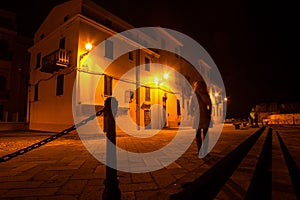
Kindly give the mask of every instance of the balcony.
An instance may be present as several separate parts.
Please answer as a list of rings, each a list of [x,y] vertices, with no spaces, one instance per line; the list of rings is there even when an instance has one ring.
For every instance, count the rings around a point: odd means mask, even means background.
[[[42,66],[40,70],[42,72],[49,73],[53,73],[60,70],[65,68],[69,66],[69,60],[70,62],[69,56],[69,52],[63,49],[59,49],[42,58]]]

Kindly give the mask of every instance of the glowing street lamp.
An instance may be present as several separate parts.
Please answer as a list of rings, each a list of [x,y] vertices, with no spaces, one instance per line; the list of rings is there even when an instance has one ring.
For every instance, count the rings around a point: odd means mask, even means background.
[[[93,45],[92,44],[88,42],[88,43],[85,44],[85,46],[86,52],[80,55],[80,60],[82,60],[82,58],[88,54],[91,50],[93,47]]]
[[[92,48],[93,47],[91,43],[86,43],[85,45],[85,49],[88,51],[90,51]]]
[[[80,70],[81,66],[81,61],[83,58],[85,56],[90,52],[93,47],[93,45],[92,44],[88,42],[88,43],[85,44],[85,48],[86,52],[80,55],[79,60],[78,66],[77,70]],[[77,98],[78,104],[81,104],[80,89],[80,71],[78,71],[77,74],[77,86],[78,84],[77,89]]]
[[[162,79],[164,80],[160,79],[157,77],[154,78],[154,81],[156,85],[157,89],[157,116],[156,121],[157,119],[157,127],[160,128],[162,127],[160,127],[161,119],[160,121],[161,117],[160,114],[163,113],[163,112],[160,107],[159,105],[160,103],[160,97],[159,93],[160,87],[161,86],[165,83],[162,81],[165,80],[167,80],[169,78],[169,74],[168,73],[164,73],[162,77],[164,78]]]
[[[228,104],[229,100],[228,97],[224,97],[223,108],[223,116],[225,121],[227,109],[228,108]]]

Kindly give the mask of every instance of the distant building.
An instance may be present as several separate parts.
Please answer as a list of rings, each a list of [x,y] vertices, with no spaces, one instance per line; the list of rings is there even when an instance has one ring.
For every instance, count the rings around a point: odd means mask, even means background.
[[[267,122],[270,124],[300,124],[300,103],[281,103],[273,102],[271,103],[262,103],[255,106],[252,110],[250,114],[257,113],[258,115],[259,122]]]
[[[16,14],[8,11],[0,10],[0,122],[25,122],[26,117],[27,105],[27,90],[29,75],[28,71],[29,69],[29,54],[27,50],[32,44],[32,40],[24,36],[18,34],[17,27]]]

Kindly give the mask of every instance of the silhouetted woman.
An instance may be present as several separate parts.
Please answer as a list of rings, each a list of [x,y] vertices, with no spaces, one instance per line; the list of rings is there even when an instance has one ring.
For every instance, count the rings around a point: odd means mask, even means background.
[[[204,143],[204,138],[209,136],[207,136],[208,129],[210,126],[211,117],[212,105],[208,90],[206,83],[202,80],[199,80],[194,83],[193,87],[195,94],[194,98],[193,98],[191,103],[192,107],[191,111],[194,113],[194,116],[199,116],[199,122],[196,118],[194,121],[193,128],[197,129],[196,130],[196,139],[198,151],[201,155],[205,155],[207,153],[208,147],[208,137],[206,143]],[[197,102],[198,100],[198,105],[199,107],[197,109]],[[204,144],[202,148],[201,149],[202,144]]]

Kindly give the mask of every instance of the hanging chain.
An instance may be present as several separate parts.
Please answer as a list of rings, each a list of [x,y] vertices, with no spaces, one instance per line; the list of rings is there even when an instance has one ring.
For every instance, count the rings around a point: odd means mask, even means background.
[[[0,158],[0,163],[8,161],[17,156],[22,155],[32,150],[40,147],[59,138],[84,125],[98,116],[102,115],[104,111],[105,108],[103,108],[95,114],[91,116],[72,126],[58,133],[57,134],[40,141],[40,142],[35,143],[25,148],[19,150],[15,152],[4,156]]]

